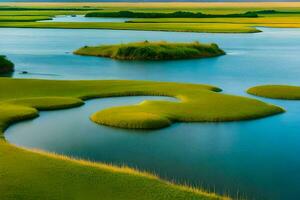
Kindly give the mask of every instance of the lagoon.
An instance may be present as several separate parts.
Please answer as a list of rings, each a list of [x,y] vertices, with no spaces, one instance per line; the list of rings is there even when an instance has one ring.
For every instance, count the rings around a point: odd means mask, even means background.
[[[218,123],[177,123],[168,128],[152,131],[125,130],[96,125],[88,119],[89,115],[101,109],[117,105],[137,103],[150,97],[123,97],[87,101],[86,105],[78,108],[58,111],[42,112],[39,118],[16,124],[6,131],[5,136],[9,142],[22,146],[42,149],[86,159],[117,164],[122,164],[157,173],[164,178],[216,190],[220,193],[228,193],[234,196],[238,193],[250,199],[299,199],[300,173],[299,117],[300,111],[300,102],[263,99],[263,100],[283,107],[288,111],[283,114],[262,119],[240,122]],[[0,54],[6,54],[16,65],[16,71],[12,76],[16,78],[77,79],[140,79],[213,84],[222,88],[227,93],[249,96],[243,91],[252,86],[271,83],[300,85],[300,59],[298,55],[300,50],[300,29],[282,29],[260,28],[264,32],[253,34],[216,34],[104,30],[23,29],[6,28],[0,30],[0,37],[6,39],[0,41]],[[106,58],[88,57],[73,55],[72,51],[84,45],[90,45],[134,42],[143,40],[163,40],[188,42],[198,40],[202,42],[215,42],[226,51],[227,55],[215,58],[172,61],[117,61]],[[26,70],[30,74],[20,74]]]

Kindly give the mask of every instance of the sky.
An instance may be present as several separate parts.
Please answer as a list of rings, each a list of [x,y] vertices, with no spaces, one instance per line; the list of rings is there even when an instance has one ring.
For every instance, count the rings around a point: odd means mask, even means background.
[[[300,0],[262,0],[264,1],[258,0],[0,0],[0,2],[300,2]]]

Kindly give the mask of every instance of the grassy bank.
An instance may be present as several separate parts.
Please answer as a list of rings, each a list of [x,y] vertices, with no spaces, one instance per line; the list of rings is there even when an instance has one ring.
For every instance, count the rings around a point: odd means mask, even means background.
[[[24,150],[13,146],[0,139],[0,173],[1,177],[0,186],[0,200],[22,199],[41,200],[39,199],[58,200],[64,199],[67,200],[76,199],[80,200],[91,199],[114,200],[131,200],[135,199],[144,200],[154,200],[159,199],[174,200],[178,199],[195,200],[225,200],[229,198],[219,196],[212,193],[208,193],[203,191],[173,184],[164,181],[150,174],[139,172],[135,170],[124,167],[116,167],[108,165],[75,160],[66,157],[32,151]]]
[[[264,97],[277,99],[296,100],[300,100],[300,87],[298,86],[278,85],[261,85],[263,86],[259,86],[253,87],[247,90],[248,93],[254,95]]]
[[[0,74],[13,72],[14,70],[14,64],[4,56],[0,55]]]
[[[73,53],[80,55],[93,56],[107,57],[115,59],[126,60],[166,60],[179,59],[198,58],[213,57],[223,55],[226,53],[215,44],[202,44],[198,42],[188,43],[172,43],[163,41],[159,42],[151,42],[145,41],[143,42],[132,43],[124,44],[112,45],[90,46],[86,46],[79,49]]]
[[[118,199],[130,200],[134,199],[145,200],[168,199],[173,200],[180,199],[193,200],[203,200],[230,199],[223,197],[197,189],[177,185],[164,181],[153,175],[124,167],[116,167],[108,165],[75,160],[66,157],[35,151],[24,150],[9,144],[0,138],[0,200],[17,199],[30,199],[34,200],[47,199],[51,200],[66,199],[96,199],[111,200]],[[217,89],[211,86],[153,82],[139,81],[59,81],[31,80],[0,78],[0,135],[2,136],[5,129],[12,123],[18,121],[32,118],[38,116],[38,110],[51,110],[78,106],[83,104],[83,99],[98,97],[137,95],[149,94],[164,95],[163,91],[158,90],[161,87],[166,88],[175,86],[184,87],[191,87],[192,90],[196,91],[204,89]],[[271,111],[274,108],[270,106]],[[270,107],[265,105],[267,109]]]
[[[143,125],[148,124],[153,128],[153,121],[157,120],[157,124],[161,124],[162,119],[169,121],[196,121],[200,119],[215,121],[256,118],[283,112],[281,108],[252,99],[222,94],[218,88],[207,85],[201,85],[157,82],[139,81],[55,81],[45,80],[0,78],[0,134],[3,138],[3,131],[11,124],[17,121],[38,117],[38,110],[49,110],[80,106],[85,99],[100,97],[152,95],[174,96],[182,102],[155,101],[147,101],[137,105],[126,107],[114,108],[104,111],[110,113],[105,119],[101,112],[96,114],[97,118],[110,120],[116,116],[113,122],[126,119],[133,123],[138,119]],[[174,200],[178,199],[195,200],[229,199],[214,194],[191,188],[172,184],[147,173],[142,173],[131,169],[75,160],[66,157],[26,150],[15,147],[0,139],[0,200],[17,199],[100,199],[108,200],[119,199],[130,200],[134,199],[145,200],[167,199]],[[117,110],[121,112],[116,115],[111,114]]]

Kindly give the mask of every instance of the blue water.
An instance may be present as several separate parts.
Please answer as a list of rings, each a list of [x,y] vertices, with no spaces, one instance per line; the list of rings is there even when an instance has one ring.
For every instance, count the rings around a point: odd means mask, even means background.
[[[41,20],[41,22],[124,22],[130,20],[132,19],[130,18],[116,18],[98,17],[84,17],[84,15],[78,15],[74,16],[68,15],[63,15],[61,16],[57,16],[53,18],[50,20]]]
[[[249,199],[295,200],[300,198],[300,147],[299,143],[300,139],[300,101],[263,100],[283,107],[288,111],[283,114],[262,119],[249,121],[224,123],[177,123],[168,128],[154,131],[139,131],[118,129],[96,125],[87,118],[96,111],[111,106],[137,103],[150,97],[129,97],[127,98],[112,98],[88,101],[83,107],[59,111],[43,112],[39,118],[17,124],[8,129],[5,135],[9,142],[28,147],[38,148],[87,159],[118,164],[124,164],[157,173],[164,178],[213,189],[220,193],[241,194]],[[249,96],[244,91],[251,86],[271,83],[300,85],[300,29],[275,29],[259,28],[265,32],[254,34],[214,34],[99,30],[22,29],[1,29],[0,38],[6,38],[0,41],[0,54],[5,54],[16,63],[16,71],[13,76],[20,78],[77,79],[142,79],[166,81],[176,81],[211,84],[221,87],[227,93]],[[174,61],[165,61],[141,62],[119,61],[103,58],[77,56],[70,54],[73,50],[85,45],[105,44],[144,40],[153,40],[217,42],[228,54],[217,58]],[[19,71],[29,71],[28,75],[20,74]]]

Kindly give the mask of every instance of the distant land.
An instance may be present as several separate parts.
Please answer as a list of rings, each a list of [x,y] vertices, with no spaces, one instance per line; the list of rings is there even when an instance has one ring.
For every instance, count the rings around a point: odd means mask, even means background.
[[[287,1],[281,0],[202,0],[204,1],[200,0],[1,0],[0,2],[300,2],[300,0],[285,0]]]

